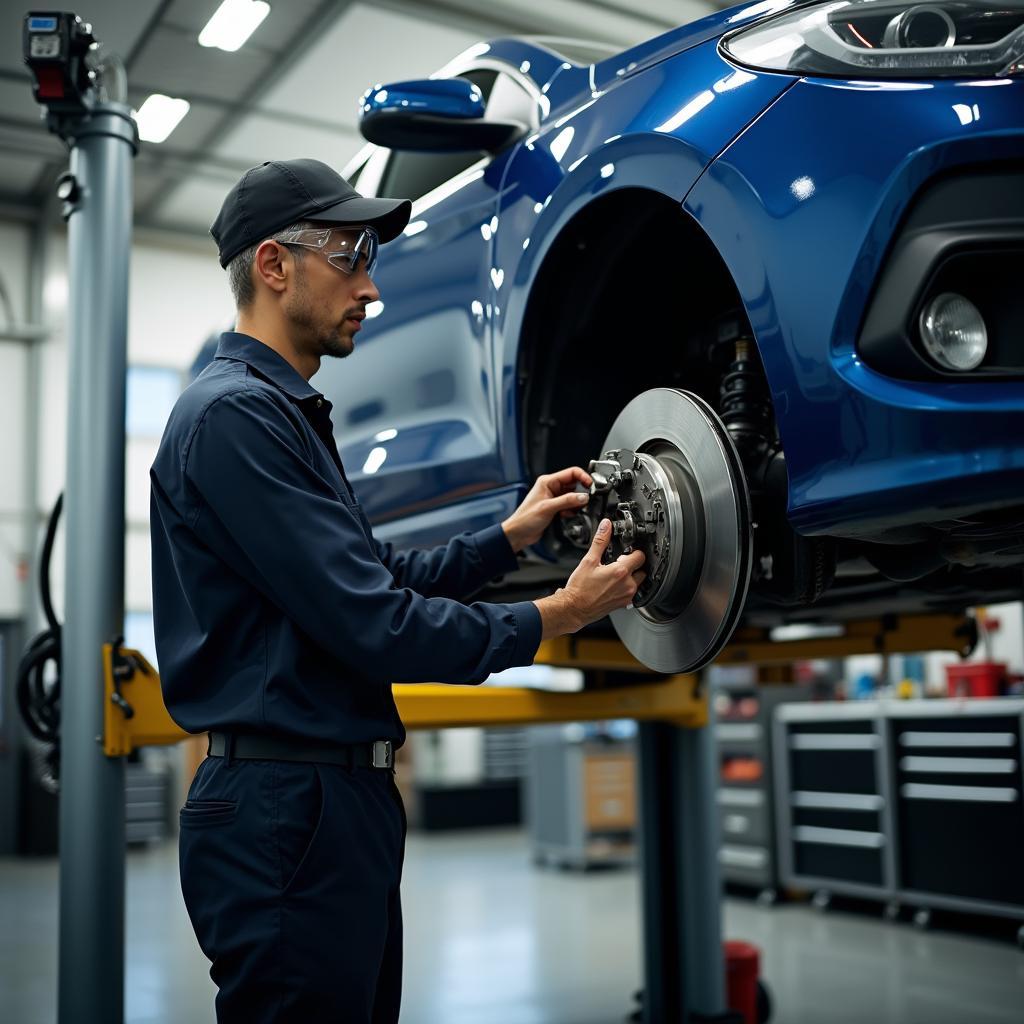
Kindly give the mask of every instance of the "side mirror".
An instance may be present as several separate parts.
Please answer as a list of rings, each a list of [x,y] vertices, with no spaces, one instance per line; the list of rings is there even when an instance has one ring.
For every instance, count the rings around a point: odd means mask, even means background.
[[[361,99],[359,128],[366,141],[391,149],[420,151],[451,152],[481,150],[496,153],[526,133],[527,127],[517,121],[484,121],[485,102],[478,87],[466,79],[457,78],[417,80],[376,86],[368,90]]]

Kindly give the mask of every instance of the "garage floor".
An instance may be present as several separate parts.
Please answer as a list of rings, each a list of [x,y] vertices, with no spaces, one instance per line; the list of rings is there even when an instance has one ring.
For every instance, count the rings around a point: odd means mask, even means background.
[[[620,1024],[640,977],[636,874],[623,870],[577,875],[533,868],[523,832],[513,831],[411,837],[406,872],[406,991],[402,1024]],[[940,931],[927,932],[836,910],[821,914],[800,904],[763,909],[748,901],[730,899],[726,905],[726,935],[753,941],[764,949],[763,974],[774,992],[777,1024],[1019,1024],[1024,1016],[1024,956],[1012,943]],[[173,844],[129,854],[126,1024],[173,1024],[212,1021],[213,988],[181,904]],[[57,863],[0,860],[0,1019],[21,1024],[52,1024],[55,1018]]]

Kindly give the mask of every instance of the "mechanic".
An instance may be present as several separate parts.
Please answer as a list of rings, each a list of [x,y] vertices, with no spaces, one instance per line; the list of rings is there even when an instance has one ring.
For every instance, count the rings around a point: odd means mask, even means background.
[[[238,306],[237,330],[222,335],[215,359],[181,395],[170,416],[151,473],[154,618],[166,708],[188,732],[210,732],[209,755],[198,769],[180,818],[180,874],[186,906],[215,983],[218,1022],[394,1023],[399,1015],[403,942],[399,893],[406,824],[393,775],[393,752],[405,737],[391,692],[392,682],[480,683],[492,672],[531,663],[541,639],[568,633],[629,604],[643,576],[641,552],[601,564],[611,533],[607,519],[563,589],[534,603],[466,603],[486,582],[517,569],[517,552],[538,541],[555,516],[579,508],[591,478],[577,466],[540,478],[506,521],[431,550],[398,552],[376,540],[347,479],[335,444],[330,403],[309,383],[324,358],[350,355],[368,304],[380,298],[372,279],[379,243],[398,237],[410,218],[409,201],[363,198],[340,175],[316,160],[291,160],[252,167],[230,191],[211,230]]]

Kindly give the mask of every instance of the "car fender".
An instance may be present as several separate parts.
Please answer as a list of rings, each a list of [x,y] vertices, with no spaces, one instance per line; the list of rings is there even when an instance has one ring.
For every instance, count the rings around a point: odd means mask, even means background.
[[[577,215],[598,198],[620,189],[642,188],[682,202],[703,171],[726,146],[794,83],[791,77],[740,71],[723,59],[712,41],[672,58],[604,92],[585,93],[524,142],[510,160],[500,191],[500,205],[490,227],[493,236],[490,297],[486,307],[493,329],[495,372],[502,380],[497,421],[506,480],[521,480],[524,472],[515,371],[522,329],[533,286],[555,241]]]

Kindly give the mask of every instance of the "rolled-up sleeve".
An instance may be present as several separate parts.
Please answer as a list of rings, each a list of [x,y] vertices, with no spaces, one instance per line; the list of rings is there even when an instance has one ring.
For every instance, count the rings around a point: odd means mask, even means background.
[[[495,566],[508,564],[512,548],[502,552],[495,536],[467,535],[448,547],[403,559],[385,551],[395,566],[384,566],[379,548],[357,512],[315,468],[300,433],[276,399],[261,389],[248,388],[220,396],[206,409],[184,453],[184,471],[195,498],[191,529],[326,651],[361,674],[389,682],[478,682],[493,672],[532,662],[541,638],[541,618],[534,603],[463,604],[445,597],[425,595],[402,583],[415,583],[429,591],[475,589],[494,573]],[[471,563],[460,571],[454,566],[461,554]]]

